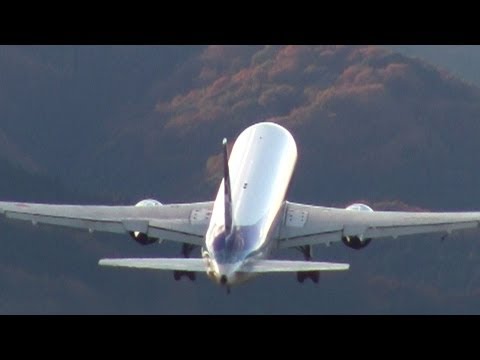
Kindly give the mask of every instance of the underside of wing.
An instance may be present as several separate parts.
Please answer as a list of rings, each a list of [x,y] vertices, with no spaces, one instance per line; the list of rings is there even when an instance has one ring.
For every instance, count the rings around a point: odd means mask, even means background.
[[[479,227],[480,221],[480,212],[446,212],[442,213],[428,212],[412,212],[364,211],[322,207],[286,202],[286,215],[280,229],[279,242],[279,247],[290,247],[320,244],[327,244],[354,237],[365,239],[383,238],[428,233],[440,232],[451,233],[452,231]]]
[[[195,272],[205,272],[207,268],[206,260],[200,258],[136,258],[130,259],[126,258],[124,259],[103,259],[99,261],[99,265],[104,266],[121,267],[145,269],[166,270],[188,271]]]
[[[72,205],[35,204],[27,203],[0,202],[0,213],[8,218],[27,221],[33,224],[45,224],[96,231],[118,233],[142,233],[149,237],[154,238],[175,241],[197,245],[203,245],[204,238],[214,202],[202,202],[186,204],[173,204],[158,206],[94,206]]]
[[[244,266],[241,271],[253,273],[282,272],[293,272],[316,271],[334,271],[349,270],[349,264],[339,263],[320,262],[304,261],[273,260],[272,260],[257,260]]]

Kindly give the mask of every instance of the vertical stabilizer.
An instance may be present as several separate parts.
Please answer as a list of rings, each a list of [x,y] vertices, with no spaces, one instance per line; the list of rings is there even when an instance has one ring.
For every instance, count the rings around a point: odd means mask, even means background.
[[[232,210],[232,199],[230,178],[228,162],[228,157],[227,140],[225,137],[223,140],[223,157],[224,177],[223,175],[224,181],[224,190],[225,192],[224,197],[225,207],[224,211],[225,215],[225,229],[227,234],[230,233],[233,225]]]

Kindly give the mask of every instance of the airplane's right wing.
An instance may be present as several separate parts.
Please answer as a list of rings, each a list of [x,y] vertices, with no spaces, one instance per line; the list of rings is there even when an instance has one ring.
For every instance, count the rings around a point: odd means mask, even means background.
[[[181,204],[172,204],[157,206],[100,206],[66,205],[0,202],[0,214],[8,218],[28,221],[34,224],[44,224],[96,231],[118,233],[132,233],[137,232],[145,234],[149,237],[203,246],[204,236],[208,227],[210,217],[214,202],[204,202]]]
[[[480,212],[447,212],[443,213],[431,212],[363,211],[315,206],[286,202],[286,211],[284,221],[281,225],[278,246],[283,248],[339,242],[342,238],[357,237],[361,239],[386,238],[396,238],[400,236],[428,233],[443,232],[447,234],[457,230],[480,227]]]

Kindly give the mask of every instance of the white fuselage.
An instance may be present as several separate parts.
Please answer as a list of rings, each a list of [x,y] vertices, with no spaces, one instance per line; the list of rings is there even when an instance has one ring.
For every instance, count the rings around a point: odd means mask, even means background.
[[[208,230],[206,234],[206,246],[202,254],[208,261],[208,274],[219,282],[230,284],[247,279],[247,273],[242,273],[242,266],[251,258],[266,258],[274,246],[274,242],[270,241],[278,230],[278,224],[283,218],[283,206],[286,193],[295,167],[297,156],[297,150],[295,142],[292,136],[285,128],[273,123],[265,122],[250,126],[241,133],[234,144],[228,163],[230,172],[232,199],[232,210],[234,239],[225,243],[225,226],[224,181],[220,185],[214,206]]]

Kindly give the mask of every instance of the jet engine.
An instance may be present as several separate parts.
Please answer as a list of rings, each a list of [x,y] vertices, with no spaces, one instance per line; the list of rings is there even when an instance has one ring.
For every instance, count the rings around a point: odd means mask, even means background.
[[[162,242],[158,239],[147,236],[147,234],[139,232],[129,232],[130,236],[138,243],[142,245],[147,245],[152,244],[156,242]],[[163,204],[156,200],[150,199],[146,199],[139,202],[134,206],[139,207],[150,207],[163,206],[161,205]]]
[[[342,236],[342,242],[348,247],[357,250],[363,249],[371,242],[372,238],[363,239],[358,236]],[[359,203],[355,203],[346,207],[346,210],[357,211],[373,212],[373,209],[367,205]]]

